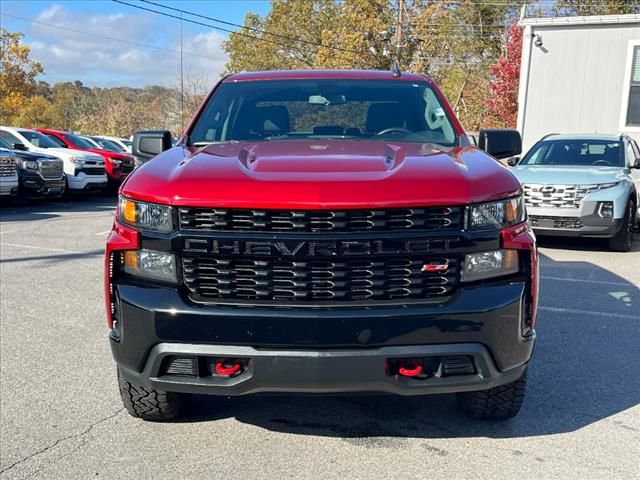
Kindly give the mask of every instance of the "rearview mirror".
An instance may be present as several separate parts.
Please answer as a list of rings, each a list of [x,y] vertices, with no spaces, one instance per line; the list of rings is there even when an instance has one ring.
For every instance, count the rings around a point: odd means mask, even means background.
[[[512,157],[518,155],[522,152],[522,141],[519,132],[515,130],[481,130],[479,136],[478,147],[497,159],[502,159]]]
[[[140,131],[133,134],[132,153],[137,160],[144,162],[151,159],[162,152],[171,148],[172,146],[172,141],[171,132],[158,130],[156,131]]]
[[[510,166],[515,166],[519,163],[520,159],[519,155],[514,157],[511,157],[507,159],[507,164]]]
[[[16,150],[23,151],[27,151],[27,147],[22,143],[14,143],[13,145],[13,149]]]

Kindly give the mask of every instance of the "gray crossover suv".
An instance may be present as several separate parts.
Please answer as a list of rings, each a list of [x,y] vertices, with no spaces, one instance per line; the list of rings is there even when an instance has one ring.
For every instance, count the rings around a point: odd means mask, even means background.
[[[535,232],[544,235],[582,236],[608,238],[610,249],[616,251],[630,251],[634,227],[640,217],[638,210],[640,203],[640,150],[634,140],[625,135],[561,135],[553,134],[545,137],[533,146],[522,159],[516,157],[508,160],[515,174],[524,186],[526,209]]]

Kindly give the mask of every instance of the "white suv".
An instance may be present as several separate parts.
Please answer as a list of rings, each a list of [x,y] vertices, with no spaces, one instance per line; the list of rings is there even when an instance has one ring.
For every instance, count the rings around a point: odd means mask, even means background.
[[[17,150],[25,150],[37,153],[44,153],[58,157],[64,161],[64,171],[66,175],[68,190],[80,190],[103,189],[107,187],[107,178],[105,167],[104,158],[100,155],[88,152],[63,148],[58,145],[41,133],[29,129],[0,126],[0,138]]]

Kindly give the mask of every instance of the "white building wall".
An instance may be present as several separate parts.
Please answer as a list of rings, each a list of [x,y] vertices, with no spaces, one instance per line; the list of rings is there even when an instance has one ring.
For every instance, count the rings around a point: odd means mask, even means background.
[[[640,40],[640,16],[633,15],[632,21],[623,23],[581,23],[574,18],[571,23],[543,20],[537,25],[534,19],[524,20],[523,55],[520,81],[518,127],[523,137],[523,146],[525,151],[547,133],[617,133],[621,131],[621,110],[624,104],[626,118],[626,99],[628,95],[630,71],[628,64],[630,42]],[[640,142],[640,129],[624,129]],[[535,35],[540,35],[542,46],[535,46]]]

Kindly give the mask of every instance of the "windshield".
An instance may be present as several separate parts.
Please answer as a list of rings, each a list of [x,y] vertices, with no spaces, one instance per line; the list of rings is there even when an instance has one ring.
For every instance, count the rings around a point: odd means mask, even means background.
[[[127,147],[131,147],[132,146],[132,142],[129,140],[124,139],[120,140],[122,144],[123,144]]]
[[[114,143],[108,140],[98,137],[90,137],[99,147],[105,150],[116,152],[120,153],[125,151],[121,147]]]
[[[92,149],[97,148],[86,140],[76,135],[68,133],[64,133],[63,135],[66,139],[69,142],[73,145],[78,148],[87,149]]]
[[[231,141],[269,141],[283,139],[327,138],[336,139],[368,139],[399,142],[426,142],[454,146],[458,139],[451,121],[434,91],[427,83],[413,83],[395,80],[277,80],[223,83],[209,101],[190,133],[191,144]]]
[[[24,137],[32,144],[37,147],[42,148],[59,148],[59,145],[55,143],[45,135],[39,132],[27,130],[20,130],[19,133]]]
[[[540,142],[521,160],[520,165],[539,165],[552,166],[556,165],[569,166],[624,166],[622,144],[618,141],[596,140],[551,140]]]

